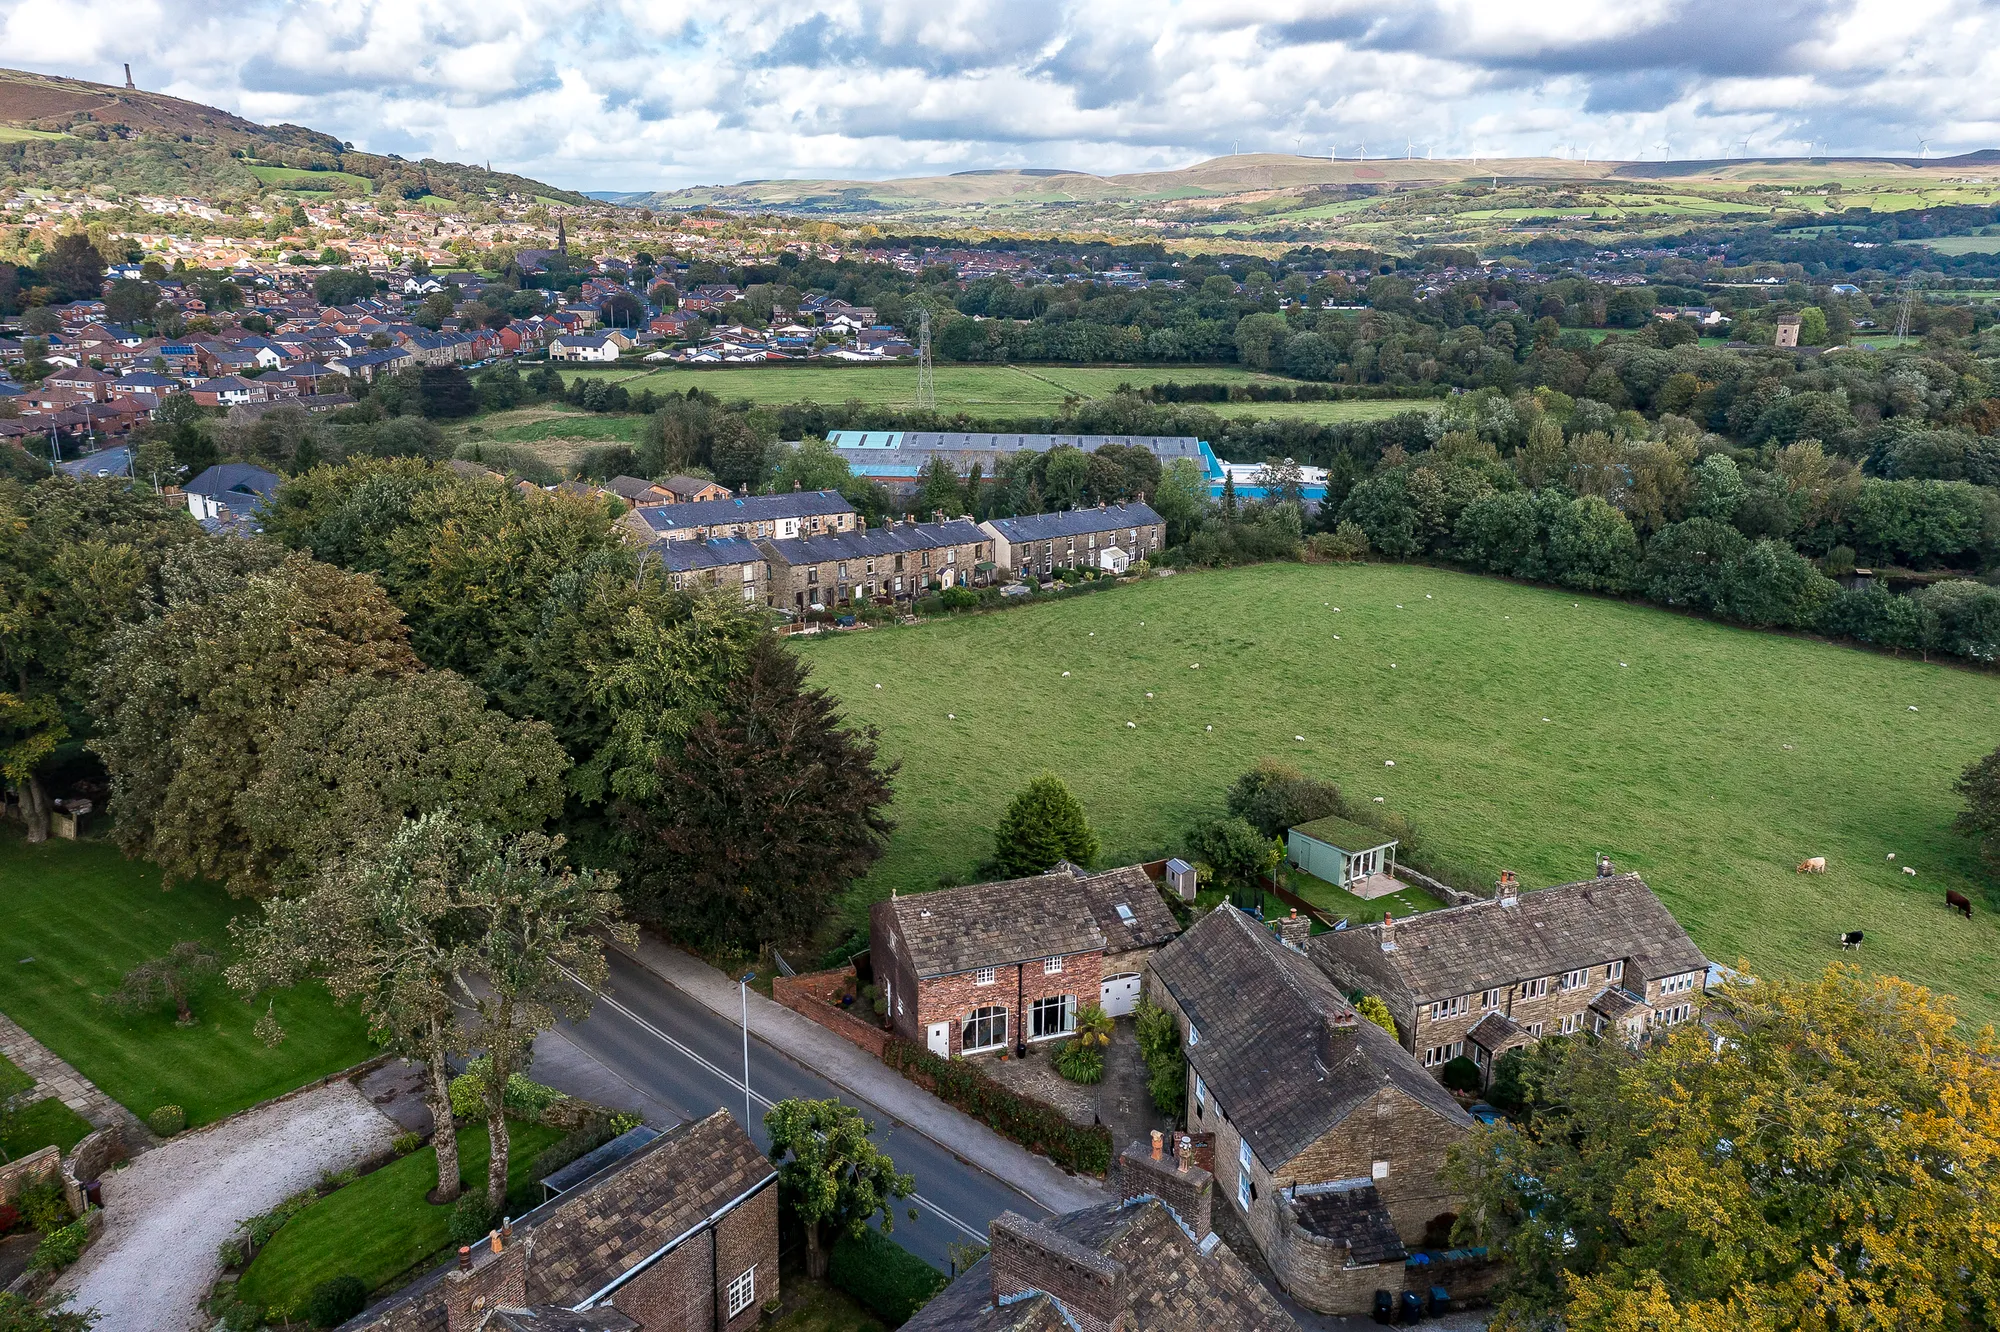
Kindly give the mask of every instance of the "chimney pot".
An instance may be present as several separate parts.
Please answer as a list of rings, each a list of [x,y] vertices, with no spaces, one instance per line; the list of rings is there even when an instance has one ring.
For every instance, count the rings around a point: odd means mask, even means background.
[[[1151,1156],[1153,1160],[1160,1160],[1162,1156],[1163,1135],[1160,1130],[1152,1130],[1151,1135]]]
[[[460,1270],[469,1270],[471,1266],[471,1251],[469,1246],[460,1246],[459,1251],[458,1266]]]
[[[1380,926],[1380,944],[1382,951],[1393,951],[1396,946],[1394,935],[1394,922],[1392,913],[1385,913]]]
[[[491,1231],[488,1238],[491,1251],[496,1254],[503,1252],[503,1242],[499,1229]]]

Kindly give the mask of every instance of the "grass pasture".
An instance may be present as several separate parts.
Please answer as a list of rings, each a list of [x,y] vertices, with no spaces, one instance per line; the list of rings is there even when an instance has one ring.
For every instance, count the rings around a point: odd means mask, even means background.
[[[0,1009],[110,1095],[141,1116],[166,1103],[184,1106],[190,1126],[209,1122],[368,1058],[374,1051],[359,1016],[338,1008],[317,984],[271,997],[288,1035],[282,1045],[268,1049],[252,1031],[261,1012],[233,993],[219,975],[204,980],[191,998],[194,1026],[178,1028],[170,1011],[125,1018],[102,1003],[127,970],[188,938],[205,942],[229,958],[228,920],[250,906],[208,883],[185,883],[163,893],[157,866],[126,859],[108,843],[52,841],[33,847],[9,831],[0,837],[0,941]]]
[[[1441,857],[1489,872],[1514,868],[1531,887],[1589,876],[1597,852],[1643,874],[1713,959],[1774,973],[1807,974],[1842,956],[1955,994],[1980,1019],[2000,1018],[2000,914],[1970,843],[1952,833],[1954,776],[2000,740],[2000,680],[1991,675],[1721,625],[1645,607],[1415,566],[1268,566],[1150,581],[1093,598],[808,641],[802,652],[854,721],[880,727],[884,756],[901,762],[890,851],[846,904],[847,923],[860,923],[869,900],[973,874],[1008,798],[1040,769],[1056,770],[1077,790],[1103,840],[1102,864],[1129,863],[1180,850],[1188,821],[1219,806],[1227,783],[1262,756],[1277,757],[1414,818]],[[1944,891],[1965,890],[1981,908],[1969,923],[1944,909]],[[1859,955],[1835,947],[1839,932],[1866,931]],[[1828,873],[1798,876],[1797,861],[1823,854]]]
[[[1163,383],[1290,384],[1296,381],[1228,365],[1136,366],[942,365],[935,368],[938,409],[988,419],[1036,419],[1059,414],[1066,399],[1108,396],[1124,383],[1139,388]],[[681,392],[697,387],[724,400],[779,405],[808,401],[836,404],[851,400],[903,409],[915,406],[917,371],[915,364],[881,366],[808,364],[651,369],[626,366],[565,372],[575,377],[606,378],[632,391]],[[1428,406],[1428,402],[1395,400],[1315,403],[1201,403],[1227,417],[1265,417],[1319,421],[1367,420]]]

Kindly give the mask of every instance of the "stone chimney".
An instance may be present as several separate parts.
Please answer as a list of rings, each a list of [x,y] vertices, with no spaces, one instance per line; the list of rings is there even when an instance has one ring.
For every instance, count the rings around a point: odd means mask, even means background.
[[[933,509],[932,521],[936,523],[941,524],[946,521],[946,515],[942,509]]]
[[[1311,919],[1300,915],[1295,907],[1290,910],[1289,915],[1280,919],[1277,924],[1278,937],[1284,945],[1296,951],[1302,952],[1311,932]]]
[[[1135,1141],[1120,1155],[1120,1198],[1126,1200],[1151,1195],[1172,1209],[1198,1242],[1206,1238],[1211,1228],[1212,1176],[1208,1170],[1192,1163],[1186,1154],[1170,1157],[1161,1155],[1162,1135],[1157,1129],[1152,1135],[1150,1152],[1144,1143]]]
[[[1517,906],[1519,894],[1519,886],[1516,874],[1510,870],[1503,870],[1496,886],[1496,899],[1503,908]]]
[[[1356,1039],[1358,1016],[1351,1007],[1344,1007],[1331,1013],[1323,1015],[1319,1024],[1317,1057],[1323,1068],[1330,1070],[1345,1062],[1352,1050]]]
[[[1007,1211],[993,1221],[989,1228],[992,1292],[995,1308],[1012,1296],[1035,1290],[1059,1300],[1081,1332],[1140,1332],[1136,1327],[1128,1328],[1125,1313],[1129,1282],[1126,1266],[1021,1215]]]
[[[526,1304],[525,1280],[526,1246],[509,1242],[511,1226],[504,1232],[496,1230],[481,1245],[460,1248],[457,1268],[446,1276],[446,1332],[470,1332],[479,1327],[488,1312],[496,1307],[523,1308]]]
[[[136,86],[134,82],[129,62],[124,64],[125,81],[124,85],[127,90],[136,90]]]
[[[1394,922],[1392,913],[1385,913],[1379,927],[1380,947],[1383,952],[1395,951],[1396,946],[1394,928]]]

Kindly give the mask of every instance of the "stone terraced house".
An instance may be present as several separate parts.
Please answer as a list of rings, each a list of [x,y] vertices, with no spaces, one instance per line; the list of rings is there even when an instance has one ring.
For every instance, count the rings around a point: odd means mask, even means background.
[[[1286,930],[1288,943],[1244,911],[1226,904],[1210,912],[1151,958],[1148,996],[1176,1017],[1188,1063],[1186,1123],[1191,1133],[1212,1137],[1212,1167],[1223,1203],[1241,1220],[1283,1288],[1311,1310],[1346,1316],[1368,1313],[1378,1290],[1400,1295],[1408,1279],[1427,1287],[1447,1266],[1434,1262],[1409,1279],[1406,1259],[1426,1243],[1437,1246],[1462,1202],[1439,1178],[1446,1154],[1473,1126],[1469,1114],[1389,1033],[1357,1015],[1340,989],[1295,944],[1304,931]]]
[[[1493,899],[1318,936],[1307,945],[1309,953],[1342,989],[1373,994],[1387,1005],[1410,1052],[1436,1074],[1454,1057],[1469,1057],[1488,1081],[1500,1055],[1545,1036],[1588,1032],[1636,1042],[1653,1030],[1692,1019],[1707,981],[1708,961],[1638,874],[1613,874],[1522,894],[1512,872],[1504,874]]]
[[[1071,1035],[1079,1006],[1097,1002],[1114,1016],[1133,1011],[1146,958],[1175,935],[1178,926],[1151,879],[1137,866],[1092,875],[1066,864],[1048,874],[892,898],[871,908],[871,960],[895,1033],[944,1057],[1005,1050]]]
[[[770,567],[769,605],[798,612],[816,608],[835,608],[858,601],[909,601],[933,588],[968,587],[987,580],[992,547],[982,530],[967,518],[942,520],[926,523],[907,521],[870,529],[862,522],[828,533],[759,542]]]

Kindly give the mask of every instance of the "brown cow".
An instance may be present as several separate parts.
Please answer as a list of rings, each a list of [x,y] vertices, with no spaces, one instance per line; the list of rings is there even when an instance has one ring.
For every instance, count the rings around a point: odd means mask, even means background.
[[[1963,894],[1955,890],[1948,890],[1945,895],[1948,908],[1958,911],[1968,919],[1973,915],[1970,902]]]

